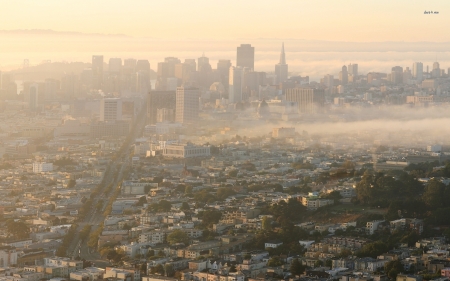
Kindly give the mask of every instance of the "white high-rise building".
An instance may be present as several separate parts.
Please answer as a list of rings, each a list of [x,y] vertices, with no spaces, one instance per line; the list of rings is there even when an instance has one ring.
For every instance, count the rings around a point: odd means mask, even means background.
[[[196,88],[192,88],[178,87],[176,91],[176,109],[175,116],[176,122],[183,123],[190,123],[195,121],[198,119],[199,109],[199,90]]]
[[[412,74],[413,78],[415,78],[418,83],[419,81],[419,83],[423,81],[423,63],[419,62],[414,62],[413,65]]]
[[[229,103],[236,103],[242,101],[242,88],[243,72],[243,68],[239,67],[235,67],[231,66],[230,68],[229,77]]]
[[[100,121],[114,121],[121,120],[122,118],[122,100],[118,98],[103,98],[100,104]]]

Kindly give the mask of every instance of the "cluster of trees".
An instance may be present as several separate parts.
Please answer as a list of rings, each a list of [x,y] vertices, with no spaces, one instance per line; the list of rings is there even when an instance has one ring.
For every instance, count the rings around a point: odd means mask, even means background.
[[[86,239],[87,239],[91,230],[91,225],[85,225],[81,231],[80,232],[80,239],[84,241]]]
[[[85,198],[84,202],[79,211],[78,215],[79,219],[81,219],[85,218],[87,214],[88,214],[93,202],[93,199],[90,198],[88,199]]]
[[[141,196],[136,204],[136,206],[138,206],[142,207],[143,205],[147,203],[147,201],[146,196],[142,196],[142,198]]]
[[[113,193],[110,197],[107,206],[105,208],[104,215],[107,216],[111,213],[112,209],[112,205],[120,193],[120,188],[118,187],[122,184],[120,182],[116,187]]]
[[[167,212],[171,210],[172,206],[172,205],[169,201],[165,200],[162,200],[157,203],[153,203],[148,206],[147,210],[153,212]]]
[[[446,163],[444,167],[441,169],[435,169],[435,167],[437,167],[441,166],[441,165],[438,160],[433,162],[425,162],[407,165],[409,166],[405,168],[405,171],[407,171],[412,175],[417,178],[432,177],[450,177],[450,163]]]
[[[102,246],[99,250],[99,252],[102,257],[114,262],[117,263],[125,259],[126,258],[126,254],[125,253],[122,249],[117,249],[116,251],[115,247],[118,243],[106,243],[106,244]]]
[[[92,248],[97,248],[98,244],[98,241],[99,237],[103,230],[103,224],[101,224],[96,230],[89,235],[89,239],[87,243],[88,246]]]
[[[373,235],[372,237],[374,241],[363,246],[356,254],[357,256],[362,257],[371,257],[375,258],[380,255],[394,248],[401,243],[406,243],[409,247],[413,246],[420,238],[419,234],[415,230],[410,230],[396,231],[392,233],[388,230],[383,230]]]
[[[315,165],[308,162],[305,163],[301,162],[294,162],[296,163],[292,163],[291,166],[292,168],[297,170],[302,169],[314,170],[316,168]]]
[[[387,207],[389,203],[395,200],[402,200],[406,198],[413,199],[415,198],[424,191],[423,185],[411,175],[410,175],[405,172],[401,172],[395,176],[382,173],[381,172],[373,174],[369,172],[365,172],[360,182],[356,184],[357,199],[362,203],[374,205],[380,205]]]
[[[398,171],[395,176],[390,174],[378,173],[373,174],[366,172],[362,177],[361,181],[356,185],[357,199],[359,202],[369,204],[373,206],[389,207],[385,219],[390,220],[397,219],[405,216],[425,219],[426,225],[446,225],[450,224],[450,217],[447,215],[450,211],[450,207],[447,207],[447,203],[450,199],[450,187],[435,179],[431,179],[425,186],[416,179],[412,175],[402,171]],[[424,163],[413,166],[409,165],[408,169],[417,169],[421,167],[425,170],[434,165],[429,163]],[[441,173],[447,173],[447,168],[450,172],[450,164],[446,164]]]
[[[150,273],[153,274],[164,275],[168,277],[172,277],[175,275],[175,271],[172,265],[168,263],[167,262],[164,266],[161,264],[159,264],[155,266],[150,268]]]
[[[208,210],[207,210],[199,212],[198,216],[202,221],[201,226],[203,229],[212,227],[213,224],[217,224],[221,218],[222,216],[222,212],[218,210],[212,209]]]
[[[307,211],[305,206],[299,201],[291,197],[287,202],[283,200],[275,204],[268,206],[264,209],[264,212],[273,216],[275,221],[280,222],[284,221],[291,222],[296,222],[301,220],[305,216]]]
[[[182,244],[188,245],[190,240],[188,236],[185,232],[180,229],[177,229],[168,235],[166,239],[169,244],[172,245],[179,243],[184,243]]]
[[[28,226],[22,221],[15,221],[11,219],[6,221],[6,227],[9,233],[13,236],[19,239],[29,238],[30,230]]]
[[[59,248],[57,249],[56,254],[58,256],[62,257],[66,257],[67,255],[67,250],[68,250],[70,245],[75,237],[77,229],[78,226],[76,224],[72,224],[66,235],[65,235]]]
[[[62,158],[53,161],[53,164],[60,167],[70,166],[74,166],[77,165],[77,162],[70,158],[66,157],[62,157]]]
[[[74,188],[76,184],[76,180],[74,179],[70,179],[67,185],[67,188],[72,189],[70,188]]]
[[[211,203],[217,201],[217,198],[212,193],[210,193],[214,191],[210,188],[206,188],[199,191],[195,192],[194,196],[194,200],[198,202],[209,203]]]
[[[236,193],[232,188],[224,187],[220,187],[222,188],[218,188],[216,197],[218,201],[223,201],[230,196],[232,196],[236,194]]]

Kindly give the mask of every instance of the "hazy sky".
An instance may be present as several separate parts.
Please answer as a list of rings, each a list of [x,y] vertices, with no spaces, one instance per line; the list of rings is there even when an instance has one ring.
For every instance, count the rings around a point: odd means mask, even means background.
[[[50,29],[60,31],[71,31],[91,33],[124,34],[139,37],[172,38],[204,38],[213,39],[236,38],[267,38],[351,41],[450,41],[450,34],[447,30],[450,10],[450,1],[446,0],[290,0],[228,0],[224,1],[208,0],[119,0],[17,0],[11,1],[1,0],[0,19],[0,28],[4,30],[27,29]],[[425,15],[423,11],[439,11],[438,15]]]

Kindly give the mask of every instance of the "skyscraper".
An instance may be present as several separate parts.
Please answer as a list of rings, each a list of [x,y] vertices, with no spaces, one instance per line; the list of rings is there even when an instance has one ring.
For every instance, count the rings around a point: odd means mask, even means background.
[[[326,87],[330,89],[333,88],[334,84],[334,76],[329,74],[328,74],[326,75],[325,75],[323,80]]]
[[[218,71],[220,76],[221,82],[226,89],[228,89],[229,77],[229,70],[231,66],[231,61],[229,60],[219,60],[217,64],[217,71]]]
[[[277,85],[282,82],[286,81],[288,77],[288,66],[286,63],[284,47],[284,43],[282,43],[282,48],[281,50],[279,63],[275,65],[275,71],[276,79],[275,84]]]
[[[143,94],[149,93],[147,92],[151,90],[150,75],[150,64],[148,60],[138,60],[136,63],[136,69],[135,67],[136,75],[136,92]]]
[[[342,71],[341,69],[339,80],[340,80],[342,85],[344,85],[348,84],[348,73],[347,68],[344,64],[344,66],[342,66]]]
[[[118,98],[105,98],[101,100],[100,107],[100,121],[117,121],[122,119],[122,100]]]
[[[178,87],[176,91],[176,116],[175,121],[181,123],[190,123],[194,122],[198,119],[199,109],[199,90],[196,88],[192,88]]]
[[[403,83],[403,68],[399,66],[396,66],[392,68],[391,73],[391,82],[393,82],[395,84],[399,84]]]
[[[432,76],[433,78],[437,78],[441,76],[441,73],[440,66],[438,62],[434,62],[433,65]]]
[[[30,85],[28,95],[29,95],[28,100],[29,104],[29,108],[30,110],[34,110],[37,109],[38,103],[38,89],[39,85],[36,83],[34,83]]]
[[[92,56],[92,62],[93,82],[93,88],[98,90],[102,89],[103,83],[103,56],[99,55],[96,55]]]
[[[254,47],[251,46],[251,44],[241,44],[241,46],[237,47],[237,55],[236,66],[239,67],[247,67],[253,69],[254,69]]]
[[[109,61],[108,70],[110,74],[112,73],[116,74],[120,74],[122,69],[122,59],[120,58],[110,58]]]
[[[209,58],[205,57],[203,53],[202,57],[198,58],[198,85],[203,88],[209,88],[212,83],[210,80],[212,70],[211,66],[209,62]]]
[[[241,67],[235,67],[231,66],[229,70],[229,102],[232,103],[236,103],[242,101],[242,88],[243,72],[243,68]]]
[[[358,74],[358,64],[351,64],[351,62],[348,66],[348,74],[354,76],[352,77],[356,77]]]
[[[122,89],[123,90],[127,92],[134,92],[136,87],[136,66],[137,62],[136,59],[130,58],[129,59],[125,59],[123,64],[122,71],[122,81],[121,85]]]
[[[415,78],[418,83],[421,83],[423,80],[423,63],[421,62],[415,62],[414,64],[413,62],[412,74],[413,78]]]

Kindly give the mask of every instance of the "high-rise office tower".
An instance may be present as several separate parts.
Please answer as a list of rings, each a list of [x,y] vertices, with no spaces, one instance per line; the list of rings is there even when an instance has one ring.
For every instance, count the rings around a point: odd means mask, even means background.
[[[190,73],[194,71],[192,65],[185,62],[186,63],[180,63],[175,65],[175,77],[181,81],[181,83],[182,83],[188,80],[190,76]]]
[[[147,117],[149,124],[155,124],[157,121],[157,114],[158,110],[163,110],[174,115],[168,119],[175,119],[176,97],[176,91],[151,91],[148,93],[147,106]]]
[[[104,91],[108,92],[109,93],[120,93],[122,88],[121,86],[122,60],[121,58],[110,58],[109,61],[108,68],[108,72],[104,79]]]
[[[122,119],[122,100],[118,98],[105,98],[101,100],[100,107],[100,121],[117,121]]]
[[[253,71],[248,68],[244,68],[243,70],[242,85],[242,100],[246,100],[250,97],[259,97],[259,87],[265,85],[266,83],[266,73],[264,72],[257,72]]]
[[[330,89],[333,88],[334,84],[334,76],[329,74],[328,74],[326,75],[325,75],[323,80],[326,87]]]
[[[351,62],[348,66],[347,71],[348,69],[348,74],[353,76],[354,77],[358,76],[358,64],[351,64]]]
[[[229,102],[232,103],[236,103],[242,101],[242,92],[243,72],[243,68],[241,67],[235,67],[231,66],[229,70]]]
[[[180,64],[181,62],[178,58],[172,57],[166,57],[164,61],[165,62],[160,62],[158,63],[157,72],[157,77],[158,81],[157,82],[156,89],[161,90],[167,90],[167,79],[171,77],[175,77],[175,65]]]
[[[123,65],[123,71],[126,72],[130,72],[134,73],[135,71],[137,62],[136,59],[130,58],[129,59],[125,59]]]
[[[93,79],[93,83],[92,87],[95,89],[102,89],[103,83],[103,56],[99,55],[95,55],[93,56],[92,57],[92,65]]]
[[[241,44],[241,46],[237,47],[237,53],[236,66],[239,67],[247,67],[251,69],[254,69],[254,47],[251,46],[251,44]]]
[[[419,84],[420,83],[423,81],[423,63],[421,62],[415,62],[414,64],[413,62],[412,75],[416,80]]]
[[[408,83],[409,79],[410,81],[412,77],[412,73],[410,69],[408,68],[410,67],[406,67],[406,68],[403,73],[403,83],[406,83],[404,84]]]
[[[229,77],[229,70],[231,66],[231,61],[229,60],[219,60],[217,64],[217,70],[219,74],[220,78],[220,81],[226,89],[228,89]]]
[[[438,62],[434,62],[433,65],[433,69],[431,75],[433,78],[437,78],[441,76],[441,72],[439,63]]]
[[[212,69],[209,62],[209,58],[205,57],[203,53],[202,57],[198,58],[198,85],[203,88],[208,88],[212,85],[211,78]]]
[[[282,43],[282,48],[281,50],[279,63],[275,65],[275,76],[276,74],[275,80],[275,84],[278,85],[282,82],[286,81],[288,77],[288,66],[286,63],[285,52],[284,47],[284,43]]]
[[[150,64],[148,60],[138,60],[136,63],[135,71],[136,75],[135,74],[136,80],[136,92],[138,92],[144,94],[149,93],[147,92],[151,89],[150,76]]]
[[[395,84],[402,84],[403,82],[403,68],[399,66],[396,66],[392,68],[391,73],[391,82],[393,82]]]
[[[183,63],[188,64],[191,66],[191,70],[194,71],[198,70],[197,69],[197,65],[195,59],[185,59],[185,62]]]
[[[175,118],[176,122],[183,123],[191,123],[197,121],[199,112],[199,90],[196,88],[192,88],[178,87],[176,91],[176,114]]]
[[[344,66],[342,66],[342,71],[341,69],[339,80],[340,80],[342,85],[344,85],[348,84],[348,73],[347,68],[344,64]]]
[[[120,74],[122,69],[122,59],[120,58],[110,58],[109,60],[108,71],[111,75],[111,73],[117,74]]]
[[[138,60],[136,63],[135,71],[137,72],[140,71],[147,71],[145,72],[150,73],[150,64],[148,60]]]
[[[30,110],[34,110],[37,109],[38,105],[38,91],[39,85],[36,83],[34,83],[29,86],[28,96],[29,94],[28,100],[29,108]]]
[[[123,91],[128,92],[135,92],[136,88],[136,66],[137,62],[136,59],[130,58],[129,59],[125,59],[123,65],[122,70],[121,87]]]
[[[295,88],[291,89],[286,89],[285,94],[286,101],[293,102],[297,103],[299,113],[306,114],[311,114],[316,113],[321,110],[324,106],[325,100],[325,95],[324,90],[304,88]]]

